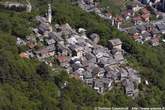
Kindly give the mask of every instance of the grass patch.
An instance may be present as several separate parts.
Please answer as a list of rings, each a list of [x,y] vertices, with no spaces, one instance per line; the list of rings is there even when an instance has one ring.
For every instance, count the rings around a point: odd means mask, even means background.
[[[121,13],[121,9],[123,9],[124,8],[124,3],[126,0],[101,0],[100,3],[102,7],[105,7],[112,12],[112,14],[117,15]],[[128,1],[128,0],[127,0]]]

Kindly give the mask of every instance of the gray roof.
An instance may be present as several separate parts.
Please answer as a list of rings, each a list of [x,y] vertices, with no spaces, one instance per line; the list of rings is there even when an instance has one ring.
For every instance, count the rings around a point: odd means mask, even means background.
[[[74,51],[78,48],[77,47],[76,45],[71,45],[73,44],[69,45],[69,48],[73,51]]]
[[[46,18],[45,17],[37,16],[36,15],[36,20],[41,23],[46,22],[47,22]]]
[[[127,30],[128,34],[132,34],[131,35],[136,33],[140,33],[139,32],[136,28],[132,28],[132,29]]]
[[[46,39],[47,46],[48,45],[55,44],[55,40],[53,39]]]
[[[143,38],[144,39],[152,36],[151,33],[147,32],[144,32],[146,33],[141,34]]]
[[[73,70],[74,71],[79,70],[77,69],[82,68],[82,65],[77,63],[75,63],[71,65]]]
[[[139,73],[135,70],[129,67],[126,68],[129,73],[131,74],[135,74]]]
[[[105,75],[106,78],[112,78],[112,74],[109,73],[111,72],[107,72]]]
[[[89,64],[85,67],[87,71],[91,72],[91,74],[93,70],[97,68],[99,68],[97,67],[99,66],[94,63],[90,63],[92,62],[88,63]]]
[[[29,50],[25,52],[29,55],[29,57],[33,58],[34,56],[34,54],[32,50]]]
[[[85,77],[84,82],[88,84],[92,84],[93,86],[93,79],[92,78],[90,79],[86,78]]]
[[[138,72],[135,70],[129,67],[126,68],[129,74],[129,77],[133,79],[134,81],[138,81],[141,80],[140,76],[137,75]]]
[[[93,58],[95,58],[95,56],[91,53],[85,53],[85,56],[87,60],[89,60]]]
[[[146,29],[147,28],[143,25],[139,25],[138,27],[137,25],[137,30],[141,32],[141,31],[145,31]]]
[[[103,83],[106,84],[112,83],[112,79],[106,78],[102,78]]]
[[[41,48],[43,49],[40,49],[36,51],[35,50],[35,54],[39,54],[44,55],[48,53],[50,51],[46,48]]]
[[[50,30],[50,28],[48,24],[46,23],[41,23],[38,28],[39,30],[39,32],[43,33]]]
[[[146,24],[145,27],[148,28],[153,28],[155,26],[152,24]]]
[[[89,38],[96,43],[98,43],[98,42],[100,38],[100,36],[98,34],[94,33],[90,35]]]
[[[109,66],[107,66],[105,67],[106,73],[106,77],[108,77],[109,79],[109,77],[113,79],[117,79],[120,75],[120,69],[118,68],[113,67],[113,68]]]
[[[70,62],[72,64],[76,62],[76,61],[80,61],[80,59],[78,58],[73,58],[75,59],[71,59]]]
[[[123,85],[125,88],[126,93],[128,96],[132,96],[134,92],[134,88],[135,90],[133,82],[127,79],[123,81]]]
[[[123,53],[123,50],[117,49],[115,48],[111,50],[112,55],[121,54]]]
[[[56,41],[62,41],[63,40],[62,37],[61,39],[62,33],[58,32],[60,33],[55,32],[51,32],[48,34],[50,38],[52,38]]]
[[[114,56],[114,57],[117,62],[115,63],[123,63],[124,59],[123,55],[119,54],[117,55]]]
[[[54,44],[50,45],[46,47],[49,51],[55,51],[56,49]]]
[[[85,47],[86,45],[85,41],[81,40],[80,42],[78,39],[78,43],[75,43],[80,46]]]
[[[92,52],[92,48],[91,48],[87,46],[85,46],[84,49],[84,51],[88,52]]]
[[[104,68],[100,68],[99,71],[99,73],[105,73],[105,69]]]
[[[84,74],[84,78],[87,79],[91,79],[92,78],[92,74],[90,72],[86,71]]]
[[[94,87],[105,88],[107,86],[108,88],[108,84],[113,82],[111,81],[113,80],[106,78],[103,78],[99,79],[95,79],[94,82]]]
[[[76,70],[73,72],[74,75],[83,76],[83,74],[84,70],[83,72],[80,68]]]
[[[99,64],[101,64],[102,66],[106,66],[105,65],[110,63],[110,59],[106,57],[101,57],[103,58],[98,59]]]
[[[9,2],[3,2],[5,3],[2,2],[1,4],[8,8],[10,8],[14,7],[19,8],[19,7],[22,8],[26,8],[26,5],[22,3],[15,2],[11,2],[7,1]]]
[[[94,39],[99,37],[99,35],[95,33],[92,33],[89,37],[89,38]]]
[[[62,52],[60,53],[66,52],[70,54],[73,52],[70,50],[70,49],[63,45],[58,43],[56,46],[58,52]]]
[[[95,53],[100,52],[106,52],[108,49],[100,45],[96,45],[93,49],[93,50]]]
[[[72,29],[69,24],[65,23],[67,24],[64,24],[59,27],[62,31],[61,32],[65,35],[69,35],[76,32],[75,31],[75,30]]]
[[[99,73],[100,69],[99,67],[95,67],[91,70],[93,71],[91,72],[93,76],[94,76]]]
[[[109,41],[113,46],[120,45],[122,44],[121,40],[117,38],[115,39],[109,40]]]
[[[128,73],[127,70],[126,70],[122,68],[120,70],[121,78],[123,78],[128,77]]]
[[[161,32],[158,30],[158,29],[154,27],[152,31],[150,32],[153,34],[157,34]]]
[[[89,64],[87,59],[85,58],[81,58],[81,62],[84,67],[87,67],[88,65]]]
[[[160,31],[165,30],[165,24],[158,24],[156,25],[157,27]]]
[[[101,79],[98,79],[94,80],[94,87],[104,88],[104,84]]]
[[[116,59],[111,58],[103,57],[99,59],[98,60],[98,61],[101,67],[102,66],[113,65],[117,63],[115,60]]]

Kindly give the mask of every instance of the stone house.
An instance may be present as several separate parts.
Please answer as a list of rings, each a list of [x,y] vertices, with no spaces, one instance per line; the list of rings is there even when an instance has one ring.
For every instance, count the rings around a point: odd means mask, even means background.
[[[121,51],[122,47],[122,43],[120,39],[116,38],[116,39],[109,40],[109,48],[112,49],[117,48],[115,49],[120,49]]]

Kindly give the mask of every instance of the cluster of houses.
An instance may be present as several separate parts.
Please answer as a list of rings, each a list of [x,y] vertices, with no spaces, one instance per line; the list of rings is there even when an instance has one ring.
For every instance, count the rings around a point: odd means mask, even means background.
[[[122,12],[120,16],[116,16],[114,17],[111,12],[107,11],[103,11],[101,7],[100,9],[99,3],[92,0],[79,0],[79,6],[84,10],[88,12],[94,11],[96,14],[103,18],[111,21],[112,26],[116,26],[118,29],[123,31],[123,30],[127,33],[136,41],[141,42],[139,43],[144,43],[145,41],[149,41],[149,42],[152,46],[156,46],[159,45],[160,41],[160,35],[165,33],[165,25],[162,23],[154,25],[150,24],[149,23],[152,16],[155,16],[156,19],[160,18],[162,16],[161,13],[158,12],[153,14],[153,12],[145,6],[140,3],[136,1],[132,1],[134,2],[126,7],[128,8]],[[132,23],[133,27],[133,28],[125,30],[127,28],[122,28],[121,25],[122,25],[127,22],[127,21]],[[149,22],[148,23],[148,24],[145,23]]]
[[[139,0],[141,3],[151,6],[158,10],[165,12],[165,1],[163,0]]]
[[[152,24],[140,25],[127,30],[128,33],[131,37],[133,39],[136,41],[141,42],[139,43],[143,43],[147,41],[148,42],[153,46],[158,46],[160,44],[161,38],[160,36],[163,34],[165,34],[165,23],[158,23],[160,24],[156,24],[154,25]]]
[[[24,11],[31,12],[32,8],[31,3],[30,4],[29,0],[26,0],[26,4],[24,3],[14,2],[8,1],[4,2],[0,2],[0,8],[3,8],[17,11]]]
[[[126,21],[130,20],[131,23],[132,21],[135,25],[140,24],[144,22],[149,22],[151,17],[151,13],[150,10],[143,5],[136,1],[134,1],[129,5],[128,5],[126,9],[122,11],[120,16],[113,16],[111,12],[110,11],[106,11],[102,8],[99,6],[99,2],[97,2],[93,0],[79,0],[79,2],[78,3],[81,8],[86,11],[89,12],[93,11],[101,17],[108,20],[111,20],[112,24],[112,25],[116,25],[119,29],[120,27],[120,25]],[[160,13],[156,13],[155,17],[159,18],[161,15]]]
[[[78,30],[71,28],[69,24],[65,24],[61,25],[57,24],[53,26],[51,24],[51,17],[49,13],[51,12],[49,4],[48,17],[37,16],[36,19],[39,23],[37,28],[33,29],[35,35],[31,36],[27,36],[26,39],[17,38],[17,45],[26,45],[30,48],[28,51],[20,53],[20,57],[25,58],[36,58],[41,61],[43,61],[51,66],[54,64],[48,58],[54,58],[58,63],[62,67],[73,77],[77,79],[82,81],[94,89],[101,94],[106,91],[111,90],[117,83],[121,84],[125,91],[128,96],[136,96],[138,93],[138,84],[141,83],[141,79],[138,75],[138,72],[127,65],[126,61],[123,56],[124,52],[122,49],[122,43],[120,39],[115,39],[109,40],[109,44],[108,47],[104,47],[98,44],[100,37],[97,33],[93,33],[87,37],[86,33],[86,29],[80,28]]]

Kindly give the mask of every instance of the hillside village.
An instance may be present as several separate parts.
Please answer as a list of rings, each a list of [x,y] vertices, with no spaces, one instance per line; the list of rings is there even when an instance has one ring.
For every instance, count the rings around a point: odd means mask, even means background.
[[[144,1],[133,0],[130,4],[126,6],[126,9],[121,11],[121,14],[117,15],[113,15],[110,10],[105,10],[105,8],[101,7],[99,2],[92,0],[78,0],[78,5],[84,10],[88,12],[94,12],[102,18],[107,20],[111,22],[111,25],[116,27],[119,29],[117,30],[123,31],[129,34],[130,38],[131,38],[134,40],[143,44],[143,43],[147,42],[153,46],[158,46],[160,43],[161,39],[161,35],[163,35],[165,31],[165,26],[164,17],[163,13],[159,12],[159,11],[154,9],[154,8],[144,4],[142,4]]]
[[[0,3],[0,50],[0,100],[0,109],[23,110],[91,110],[96,109],[100,110],[127,109],[164,109],[165,103],[165,55],[165,34],[165,15],[161,4],[164,0],[77,0],[5,0],[1,0]],[[148,16],[148,19],[143,19],[144,15]]]
[[[98,44],[100,37],[97,33],[93,33],[87,37],[86,30],[82,28],[74,29],[68,24],[58,25],[60,24],[51,25],[51,18],[52,20],[51,11],[51,6],[49,3],[47,17],[37,16],[36,19],[39,24],[36,28],[33,29],[34,34],[26,37],[26,39],[17,38],[17,44],[18,46],[22,45],[26,45],[29,49],[28,51],[20,53],[20,58],[36,58],[40,61],[42,61],[49,65],[53,67],[54,63],[52,62],[57,61],[61,67],[62,67],[73,77],[83,82],[94,89],[99,93],[102,94],[111,89],[117,84],[121,84],[125,89],[125,93],[129,96],[136,97],[138,94],[138,86],[141,82],[141,79],[137,71],[132,68],[128,66],[126,59],[124,57],[124,51],[122,48],[122,43],[120,39],[113,39],[109,40],[109,47],[104,47]]]

